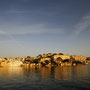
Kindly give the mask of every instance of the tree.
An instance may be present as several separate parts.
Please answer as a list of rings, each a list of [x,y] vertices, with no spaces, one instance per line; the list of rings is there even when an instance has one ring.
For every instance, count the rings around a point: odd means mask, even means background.
[[[42,55],[40,54],[36,57],[42,58]]]
[[[44,63],[49,64],[49,61],[47,60],[44,61],[46,62]]]
[[[61,62],[66,63],[64,62],[69,62],[71,60],[69,59],[65,59]]]
[[[30,56],[27,56],[27,58],[30,58]]]
[[[31,62],[34,63],[37,65],[39,63],[39,59],[35,59]]]
[[[59,53],[59,55],[65,55],[63,53]]]

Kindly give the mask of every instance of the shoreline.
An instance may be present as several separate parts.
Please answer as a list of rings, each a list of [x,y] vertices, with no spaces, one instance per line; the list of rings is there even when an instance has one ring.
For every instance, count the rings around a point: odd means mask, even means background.
[[[15,58],[9,57],[11,58],[0,58],[0,66],[29,66],[27,67],[32,66],[49,66],[47,67],[52,66],[50,67],[57,66],[75,66],[80,64],[85,65],[90,65],[90,57],[87,57],[75,55],[66,55],[61,53],[57,54],[56,53],[52,54],[53,53],[49,53],[47,54],[42,54],[41,56],[41,54],[35,57],[32,57],[28,56],[24,58],[17,57]]]

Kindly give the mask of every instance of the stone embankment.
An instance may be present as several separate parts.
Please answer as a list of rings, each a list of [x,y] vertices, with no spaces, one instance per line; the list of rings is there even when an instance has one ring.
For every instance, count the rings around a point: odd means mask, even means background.
[[[28,56],[24,58],[16,57],[18,58],[11,58],[13,57],[7,58],[0,58],[0,66],[36,66],[34,67],[39,66],[41,66],[39,67],[44,66],[73,66],[82,64],[83,65],[89,65],[90,63],[90,57],[79,56],[75,55],[69,56],[71,55],[57,54],[48,53],[48,54],[39,55],[36,57],[32,57]]]

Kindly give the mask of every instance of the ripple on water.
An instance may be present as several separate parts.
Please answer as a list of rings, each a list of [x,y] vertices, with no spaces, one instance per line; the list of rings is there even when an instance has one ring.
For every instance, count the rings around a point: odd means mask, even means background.
[[[66,90],[90,90],[90,67],[88,66],[77,66],[75,67],[55,67],[51,68],[47,67],[37,68],[33,68],[17,67],[0,67],[0,90],[60,90],[61,89]]]

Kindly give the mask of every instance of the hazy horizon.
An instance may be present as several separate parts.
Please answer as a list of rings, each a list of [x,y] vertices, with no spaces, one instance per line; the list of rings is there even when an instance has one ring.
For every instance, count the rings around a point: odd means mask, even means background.
[[[37,56],[38,54],[49,53],[62,53],[72,55],[77,55],[90,56],[90,0],[0,0],[0,57],[10,57],[10,56],[14,57],[33,56]]]

